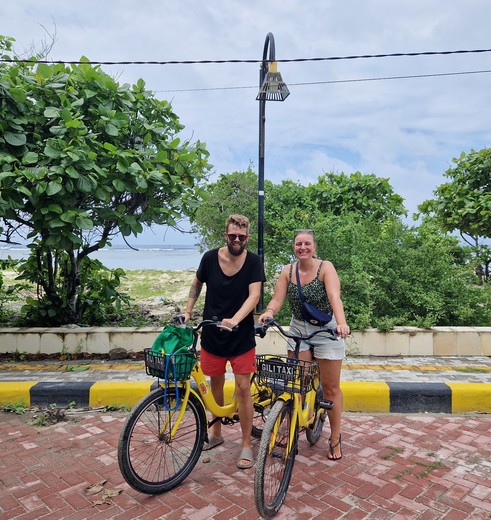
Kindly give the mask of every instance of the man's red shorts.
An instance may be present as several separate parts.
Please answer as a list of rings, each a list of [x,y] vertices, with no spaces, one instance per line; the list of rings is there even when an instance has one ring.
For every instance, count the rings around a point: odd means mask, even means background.
[[[208,376],[218,376],[226,373],[226,367],[227,361],[230,361],[232,368],[234,374],[249,374],[256,371],[255,347],[243,354],[232,357],[225,357],[217,356],[206,351],[202,348],[200,352],[200,364],[204,374]]]

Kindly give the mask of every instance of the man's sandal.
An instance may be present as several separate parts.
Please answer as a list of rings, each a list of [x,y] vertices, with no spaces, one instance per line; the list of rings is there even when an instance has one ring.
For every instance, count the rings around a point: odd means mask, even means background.
[[[207,451],[221,444],[223,444],[224,440],[222,436],[218,437],[209,436],[209,438],[208,442],[205,442],[203,446],[203,451]]]
[[[254,459],[252,449],[249,447],[243,447],[240,453],[239,458],[237,462],[237,467],[240,469],[246,469],[251,468],[254,464]]]
[[[328,460],[337,461],[341,459],[343,455],[342,452],[341,438],[341,434],[340,433],[339,438],[339,439],[337,443],[333,445],[331,442],[331,436],[329,439],[329,443],[328,452],[327,456]],[[336,457],[335,454],[335,450],[339,445],[339,449],[340,455]]]

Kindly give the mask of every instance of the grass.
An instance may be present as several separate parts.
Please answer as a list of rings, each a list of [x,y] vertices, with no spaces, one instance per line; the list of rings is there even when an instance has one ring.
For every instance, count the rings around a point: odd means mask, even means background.
[[[455,371],[465,373],[486,373],[490,371],[488,370],[483,368],[465,367],[460,368],[456,367],[455,370]]]
[[[121,285],[121,290],[128,293],[135,301],[140,302],[150,299],[161,298],[165,301],[171,301],[177,297],[180,300],[187,299],[190,286],[195,274],[194,270],[175,271],[167,270],[127,270]]]
[[[431,471],[441,468],[446,467],[445,464],[440,461],[436,461],[430,464],[426,464],[422,462],[416,462],[416,464],[425,468],[422,472],[419,473],[415,476],[419,479],[422,479],[428,475]]]
[[[391,453],[388,454],[383,457],[386,460],[391,460],[398,454],[403,452],[405,448],[401,447],[391,447]]]
[[[26,404],[22,401],[15,403],[6,403],[1,406],[0,410],[6,412],[10,413],[14,413],[18,415],[21,415],[25,413],[28,408]]]
[[[170,299],[177,294],[178,296],[187,298],[188,291],[195,274],[195,270],[126,270],[126,275],[122,280],[120,290],[127,293],[137,302],[155,298],[163,298]],[[3,271],[4,285],[7,287],[16,283],[15,279],[16,273],[11,270],[9,271]],[[34,286],[29,290],[34,292]]]

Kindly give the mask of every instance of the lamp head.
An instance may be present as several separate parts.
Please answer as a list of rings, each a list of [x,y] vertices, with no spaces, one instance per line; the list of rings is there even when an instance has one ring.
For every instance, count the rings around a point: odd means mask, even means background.
[[[288,97],[290,93],[287,86],[282,79],[281,75],[277,70],[277,62],[271,62],[268,71],[265,76],[264,80],[258,93],[256,100],[267,101],[283,101]]]

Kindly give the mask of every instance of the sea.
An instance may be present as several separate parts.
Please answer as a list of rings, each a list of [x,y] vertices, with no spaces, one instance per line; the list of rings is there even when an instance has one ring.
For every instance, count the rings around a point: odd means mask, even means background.
[[[180,270],[197,269],[201,258],[202,254],[195,246],[189,245],[145,245],[139,246],[135,249],[120,245],[116,246],[108,247],[91,254],[90,257],[99,260],[105,266],[112,269],[117,268],[121,268],[125,270]],[[27,257],[29,253],[28,247],[22,246],[4,247],[0,247],[0,259],[5,259],[9,256],[14,259],[22,259]]]

